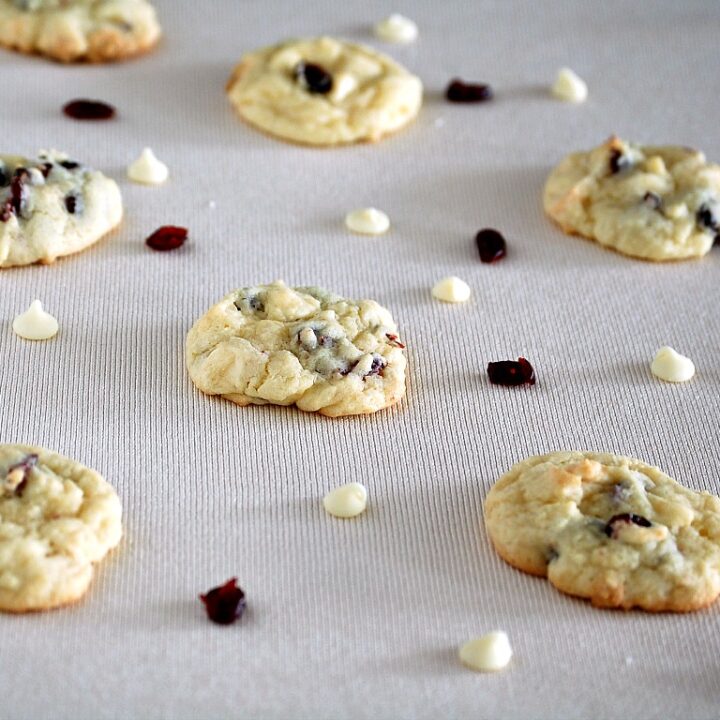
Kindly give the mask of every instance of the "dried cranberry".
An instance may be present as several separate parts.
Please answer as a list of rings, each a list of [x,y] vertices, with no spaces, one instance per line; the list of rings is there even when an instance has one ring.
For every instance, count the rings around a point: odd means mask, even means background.
[[[80,164],[78,162],[65,160],[67,161],[61,161],[59,164],[64,168],[68,170],[73,170],[79,167]]]
[[[661,204],[661,200],[660,196],[655,193],[651,192],[646,192],[643,198],[643,203],[650,208],[655,210],[659,209]]]
[[[214,588],[199,596],[205,607],[208,618],[217,624],[228,625],[241,617],[246,607],[245,593],[237,584],[237,579],[235,576],[222,585]]]
[[[506,242],[503,236],[496,230],[487,228],[480,230],[477,234],[475,239],[479,252],[482,263],[492,263],[506,256]]]
[[[39,168],[44,178],[47,178],[52,170],[53,164],[49,162],[45,162],[40,165]]]
[[[10,181],[10,177],[8,173],[4,167],[0,167],[0,187],[6,187]]]
[[[705,203],[701,205],[696,214],[696,221],[701,228],[714,232],[720,231],[720,219],[718,219],[710,206]]]
[[[397,348],[404,349],[406,346],[399,340],[398,336],[394,334],[386,333],[386,336],[390,344]]]
[[[631,160],[618,149],[613,149],[611,152],[609,164],[612,175],[618,173],[628,168],[631,164]]]
[[[301,61],[296,66],[294,71],[296,79],[300,80],[309,92],[315,94],[327,94],[332,90],[333,84],[333,80],[332,75],[319,65],[312,63],[308,63]]]
[[[8,475],[16,470],[23,470],[23,475],[22,480],[16,486],[14,490],[16,495],[21,496],[27,483],[31,469],[36,466],[38,459],[38,454],[29,454],[19,462],[9,467],[7,471]]]
[[[486,101],[493,98],[493,92],[491,87],[486,84],[466,83],[459,79],[453,79],[446,89],[445,95],[447,100],[451,102],[462,103],[474,103]]]
[[[63,108],[64,115],[77,120],[107,120],[113,118],[116,113],[115,108],[108,104],[98,101],[83,99],[77,99],[66,104]]]
[[[536,379],[534,370],[530,363],[524,358],[520,357],[517,361],[506,361],[492,362],[488,363],[487,370],[488,376],[491,383],[507,386],[515,386],[525,384],[535,385]]]
[[[627,513],[624,513],[613,516],[605,525],[604,532],[609,537],[614,537],[615,531],[614,524],[621,523],[629,523],[644,527],[651,527],[652,525],[651,521],[640,515]]]
[[[365,378],[374,375],[381,375],[383,370],[387,364],[381,356],[375,355],[373,358],[370,368],[364,377]]]
[[[10,195],[0,211],[0,221],[5,222],[9,221],[12,214],[20,217],[24,194],[24,183],[29,177],[29,172],[25,167],[20,167],[16,169],[10,182]]]
[[[146,239],[146,244],[151,248],[157,251],[168,251],[176,249],[182,246],[187,239],[189,231],[185,228],[176,226],[162,226]]]
[[[84,208],[83,200],[81,196],[71,194],[66,196],[64,201],[66,209],[69,214],[81,214]]]

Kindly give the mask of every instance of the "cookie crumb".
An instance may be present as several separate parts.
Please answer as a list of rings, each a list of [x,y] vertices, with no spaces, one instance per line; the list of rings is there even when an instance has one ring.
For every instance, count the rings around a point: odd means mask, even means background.
[[[367,489],[361,483],[351,483],[335,488],[325,495],[323,499],[323,505],[326,511],[332,516],[340,518],[352,518],[357,516],[364,512],[367,506]]]
[[[379,235],[387,232],[390,226],[390,221],[388,216],[382,211],[372,207],[353,210],[348,213],[345,218],[346,227],[353,232],[358,234]]]
[[[685,382],[690,380],[695,374],[695,365],[691,359],[680,354],[670,347],[664,346],[658,350],[651,364],[651,372],[660,379],[667,382]]]
[[[562,101],[574,103],[582,103],[587,99],[588,93],[588,89],[586,84],[574,71],[569,68],[560,69],[552,86],[551,91],[554,96]]]
[[[376,24],[375,29],[375,35],[380,39],[387,42],[403,44],[408,44],[413,42],[417,39],[419,32],[416,23],[410,19],[400,14],[395,13]]]
[[[156,157],[152,149],[146,146],[138,158],[127,167],[127,175],[130,180],[136,183],[148,185],[159,185],[164,183],[168,178],[169,174],[168,167]]]
[[[444,302],[453,303],[462,303],[468,301],[471,295],[471,289],[464,281],[455,276],[449,276],[438,281],[432,288],[432,294],[435,298]]]
[[[43,309],[41,301],[36,298],[27,310],[16,317],[12,326],[15,333],[22,338],[29,340],[46,340],[52,338],[57,334],[59,327],[57,320]]]
[[[483,672],[494,672],[504,669],[509,663],[513,653],[506,633],[502,631],[494,631],[478,638],[468,641],[460,648],[459,657],[463,664],[474,671]]]

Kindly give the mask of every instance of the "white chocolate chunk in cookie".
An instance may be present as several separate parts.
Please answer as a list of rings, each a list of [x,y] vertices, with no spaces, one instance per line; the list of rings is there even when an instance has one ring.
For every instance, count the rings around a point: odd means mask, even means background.
[[[332,490],[325,495],[323,499],[323,505],[325,509],[329,514],[339,518],[353,518],[364,512],[367,506],[367,490],[364,485],[355,482],[340,486]]]
[[[664,346],[658,350],[651,364],[651,371],[658,378],[667,382],[685,382],[690,380],[695,374],[695,365],[691,359],[680,354],[670,347]]]
[[[587,99],[588,93],[588,89],[586,84],[574,71],[569,68],[562,68],[558,73],[555,81],[552,87],[552,94],[557,98],[564,101],[574,103],[582,103]]]
[[[223,396],[239,405],[262,404],[295,405],[301,410],[333,416],[372,413],[396,403],[405,393],[405,357],[396,326],[389,312],[373,300],[348,300],[316,287],[291,288],[279,281],[272,284],[236,290],[225,297],[196,322],[187,337],[186,356],[189,373],[196,386],[206,394]]]
[[[29,308],[14,319],[12,327],[15,333],[24,339],[31,340],[46,340],[52,338],[57,334],[59,327],[58,323],[55,317],[45,311],[40,300],[36,299],[31,304]]]
[[[709,251],[720,234],[720,165],[707,163],[703,153],[688,148],[672,146],[639,146],[614,137],[592,151],[570,154],[552,171],[545,185],[544,210],[567,233],[581,235],[626,255],[646,260],[677,260],[701,257]]]
[[[390,58],[368,47],[348,43],[329,37],[293,40],[244,55],[227,85],[229,99],[241,117],[250,124],[276,137],[298,143],[319,146],[328,146],[365,141],[375,141],[402,128],[417,116],[422,102],[422,85],[420,80]]]
[[[468,641],[460,648],[459,657],[463,664],[473,670],[480,672],[494,672],[504,669],[509,663],[512,657],[512,650],[507,634],[502,631],[494,631],[478,638]]]

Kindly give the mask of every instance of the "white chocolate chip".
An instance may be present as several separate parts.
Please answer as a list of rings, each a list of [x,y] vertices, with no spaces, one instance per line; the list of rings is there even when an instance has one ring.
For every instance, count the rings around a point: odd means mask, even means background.
[[[390,228],[390,221],[388,216],[383,212],[375,208],[370,207],[353,210],[346,215],[345,220],[346,227],[353,232],[361,234],[378,235],[385,233]]]
[[[671,219],[681,219],[688,216],[689,213],[687,205],[684,203],[677,203],[669,205],[665,208],[664,212],[667,217]]]
[[[438,281],[432,289],[432,294],[435,298],[447,303],[461,303],[469,300],[471,293],[470,287],[460,278],[453,276],[449,276]]]
[[[418,27],[412,20],[399,14],[395,13],[375,25],[375,33],[378,38],[387,42],[406,44],[415,41],[418,36]]]
[[[31,304],[27,311],[17,316],[13,322],[12,326],[15,333],[21,337],[28,340],[46,340],[51,338],[57,334],[59,328],[57,320],[51,315],[43,310],[40,300],[35,299]]]
[[[142,184],[157,185],[164,183],[167,179],[169,174],[168,167],[157,158],[151,148],[144,148],[139,158],[129,165],[127,171],[128,178],[134,182]]]
[[[652,373],[657,377],[667,382],[685,382],[691,379],[695,373],[695,366],[691,359],[676,352],[673,348],[665,346],[660,348],[657,352],[651,366]]]
[[[562,68],[558,73],[555,81],[552,87],[552,94],[557,98],[566,102],[581,103],[586,100],[588,93],[588,89],[586,84],[575,72],[568,68]]]
[[[330,95],[332,100],[338,102],[343,100],[359,86],[354,76],[348,73],[339,73],[334,77],[332,89]]]
[[[507,666],[512,656],[512,651],[507,634],[501,631],[494,631],[483,636],[469,641],[460,648],[459,655],[461,662],[472,670],[483,672],[489,672],[501,670]]]
[[[351,483],[336,488],[324,496],[323,501],[323,506],[328,513],[339,518],[351,518],[360,514],[366,509],[367,503],[367,490],[361,483]]]

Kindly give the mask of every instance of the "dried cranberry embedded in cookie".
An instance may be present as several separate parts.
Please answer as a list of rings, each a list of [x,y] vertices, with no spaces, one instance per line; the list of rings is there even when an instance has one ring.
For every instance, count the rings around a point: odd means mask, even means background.
[[[621,150],[614,148],[611,152],[609,164],[611,173],[616,174],[630,167],[632,163],[631,161]]]
[[[605,533],[608,537],[615,538],[616,526],[622,524],[634,524],[643,527],[651,527],[652,525],[651,521],[639,515],[630,513],[624,513],[613,516],[605,525]]]
[[[237,580],[235,576],[222,585],[214,588],[199,596],[205,607],[208,618],[215,623],[223,625],[231,624],[241,617],[246,608],[245,592],[237,584]]]
[[[364,378],[374,375],[382,375],[382,371],[383,371],[387,364],[382,357],[375,355],[372,361],[371,366]]]
[[[648,207],[654,210],[656,210],[660,208],[662,202],[660,196],[655,193],[651,192],[646,192],[643,198],[643,203]]]
[[[162,226],[146,239],[146,244],[155,251],[170,251],[181,247],[187,239],[189,231],[185,228],[176,226]]]
[[[720,231],[720,220],[711,207],[707,204],[703,203],[698,210],[696,214],[696,220],[698,225],[703,229],[712,232],[716,232]]]
[[[502,234],[493,229],[487,228],[479,231],[475,238],[482,263],[492,263],[506,256],[506,242]]]
[[[107,120],[111,119],[115,116],[116,112],[115,108],[110,105],[103,102],[84,99],[77,99],[66,104],[63,108],[63,113],[70,118],[77,120]]]
[[[36,466],[38,459],[38,454],[29,454],[19,462],[9,467],[7,471],[5,482],[6,487],[18,496],[21,496],[27,484],[31,469]]]
[[[386,333],[386,337],[391,345],[400,349],[405,349],[406,345],[401,342],[396,334]]]
[[[493,99],[493,92],[491,87],[487,84],[471,83],[466,83],[459,79],[453,79],[446,89],[445,96],[448,101],[458,103],[475,103],[487,101]]]
[[[0,187],[6,187],[10,182],[10,175],[4,167],[0,167]]]
[[[82,196],[71,194],[65,197],[64,201],[66,209],[69,214],[81,214],[84,208]]]
[[[7,223],[12,215],[20,216],[24,197],[24,185],[30,176],[29,171],[23,167],[18,167],[15,171],[10,182],[10,195],[0,210],[0,221]]]
[[[516,361],[501,361],[488,363],[487,370],[488,376],[491,383],[506,386],[516,386],[524,384],[534,385],[536,381],[535,373],[531,364],[525,358],[521,357]]]
[[[310,93],[317,94],[327,94],[332,90],[333,84],[333,76],[318,64],[301,61],[295,67],[294,72],[296,79],[300,81]]]

